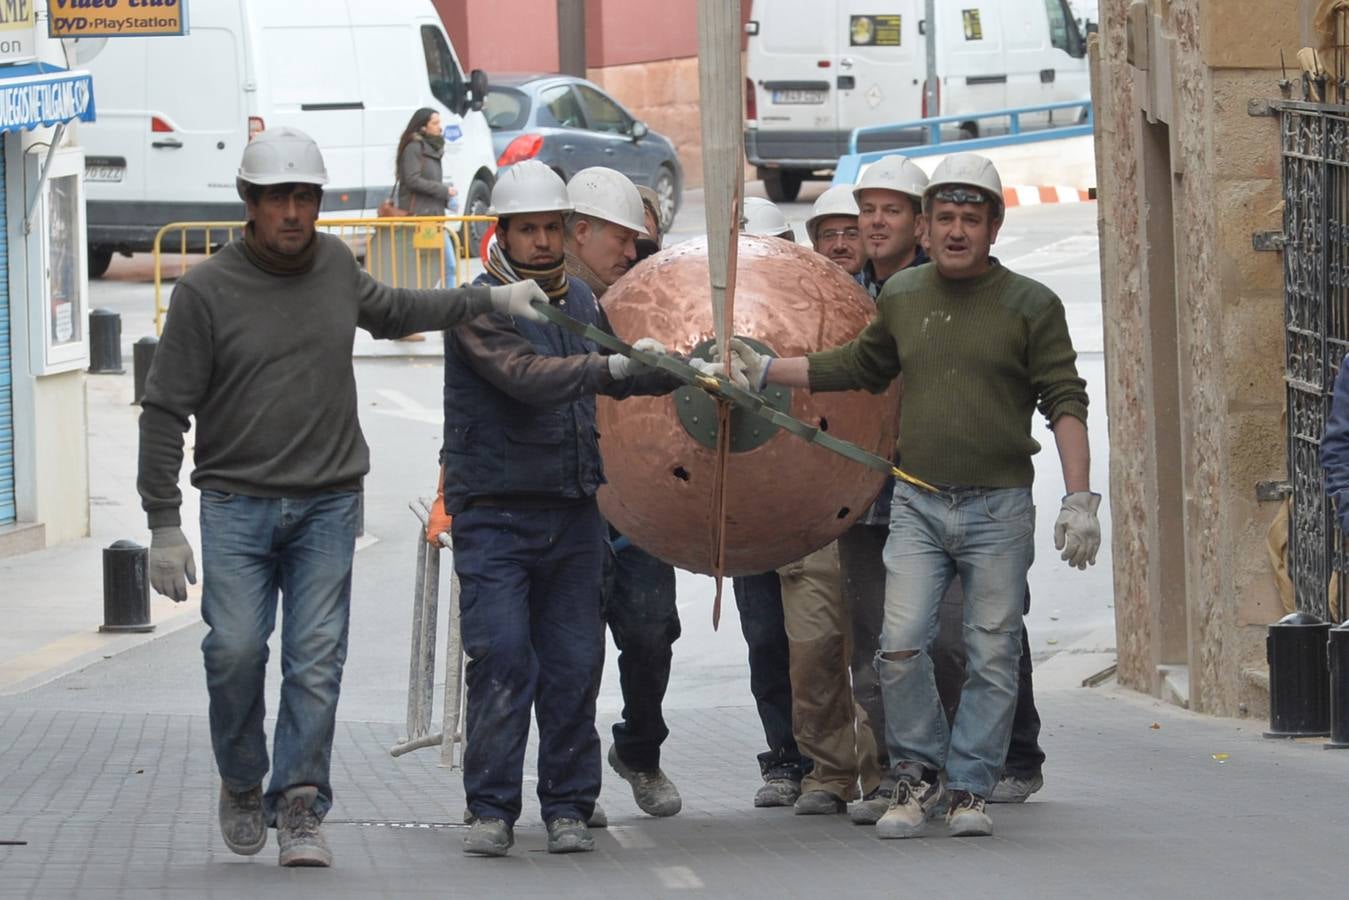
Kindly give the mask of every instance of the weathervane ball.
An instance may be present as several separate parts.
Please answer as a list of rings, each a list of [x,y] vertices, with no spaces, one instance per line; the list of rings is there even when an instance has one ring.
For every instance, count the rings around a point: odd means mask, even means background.
[[[639,547],[680,568],[706,574],[713,573],[717,406],[700,388],[685,387],[668,396],[631,398],[619,402],[600,396],[597,421],[608,482],[599,493],[601,509],[610,523]],[[884,485],[885,476],[783,432],[755,416],[737,411],[732,418],[730,455],[725,482],[727,517],[726,575],[758,574],[784,566],[831,542],[864,513]],[[869,323],[875,307],[847,272],[807,248],[781,239],[739,236],[733,331],[780,356],[795,356],[847,343]],[[627,337],[649,334],[673,352],[709,357],[714,338],[705,237],[671,247],[641,263],[606,292],[603,306],[617,334]],[[898,387],[893,385],[881,395],[856,392],[818,394],[770,386],[764,399],[799,419],[887,458],[893,452],[899,410]]]

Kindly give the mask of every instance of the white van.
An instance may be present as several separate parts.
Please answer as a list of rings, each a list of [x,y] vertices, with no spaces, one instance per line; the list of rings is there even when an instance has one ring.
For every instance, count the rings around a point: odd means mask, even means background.
[[[458,189],[459,210],[478,213],[487,210],[496,169],[491,133],[479,109],[486,92],[486,76],[477,70],[466,80],[451,43],[430,0],[193,0],[188,36],[112,39],[99,48],[76,48],[94,77],[99,105],[97,121],[79,128],[86,157],[88,236],[91,278],[105,271],[114,252],[148,251],[160,226],[172,221],[236,221],[244,216],[234,183],[242,151],[252,133],[277,125],[296,126],[314,137],[323,151],[330,179],[322,200],[324,216],[371,216],[394,185],[396,142],[414,110],[425,105],[439,110],[445,129],[444,178]]]
[[[1084,41],[1067,0],[936,0],[938,110],[925,109],[927,67],[923,0],[890,0],[883,15],[874,0],[754,0],[748,30],[745,148],[748,161],[756,166],[770,198],[778,202],[794,200],[804,179],[829,178],[855,127],[901,123],[933,115],[960,115],[1088,98],[1090,91]],[[921,128],[864,135],[860,149],[866,151],[923,143]],[[961,123],[960,130],[971,137],[979,134],[978,122]],[[1038,122],[1027,117],[1022,124],[1034,127]]]

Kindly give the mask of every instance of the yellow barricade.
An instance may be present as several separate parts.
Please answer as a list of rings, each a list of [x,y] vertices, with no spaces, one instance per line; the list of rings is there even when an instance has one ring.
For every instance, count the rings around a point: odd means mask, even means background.
[[[493,223],[495,217],[474,215],[372,218],[319,218],[317,228],[342,239],[372,277],[391,286],[422,289],[463,284],[469,279],[469,264],[476,250],[471,241],[471,227],[476,223]],[[154,275],[155,332],[160,335],[168,303],[162,292],[165,256],[177,255],[179,264],[173,277],[177,277],[198,261],[241,235],[244,222],[180,222],[167,224],[157,232],[153,247]]]

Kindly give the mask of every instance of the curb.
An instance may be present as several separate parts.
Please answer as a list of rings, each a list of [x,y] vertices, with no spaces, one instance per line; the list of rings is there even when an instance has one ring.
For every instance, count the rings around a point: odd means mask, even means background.
[[[1010,207],[1037,205],[1053,203],[1071,203],[1095,201],[1095,189],[1081,189],[1070,186],[1056,185],[1041,186],[1027,185],[1004,186],[1003,191],[1005,206]]]

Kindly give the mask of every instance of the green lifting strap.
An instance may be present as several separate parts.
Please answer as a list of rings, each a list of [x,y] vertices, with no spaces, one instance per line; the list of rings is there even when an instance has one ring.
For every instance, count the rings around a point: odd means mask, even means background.
[[[873,454],[854,444],[836,437],[767,405],[759,395],[737,386],[723,376],[708,376],[676,357],[638,350],[598,327],[580,322],[550,304],[535,300],[532,305],[552,324],[618,354],[628,357],[648,367],[669,372],[685,384],[698,387],[731,403],[736,407],[766,420],[793,435],[852,461],[894,477],[927,491],[935,492],[936,488],[902,470],[883,457]]]

